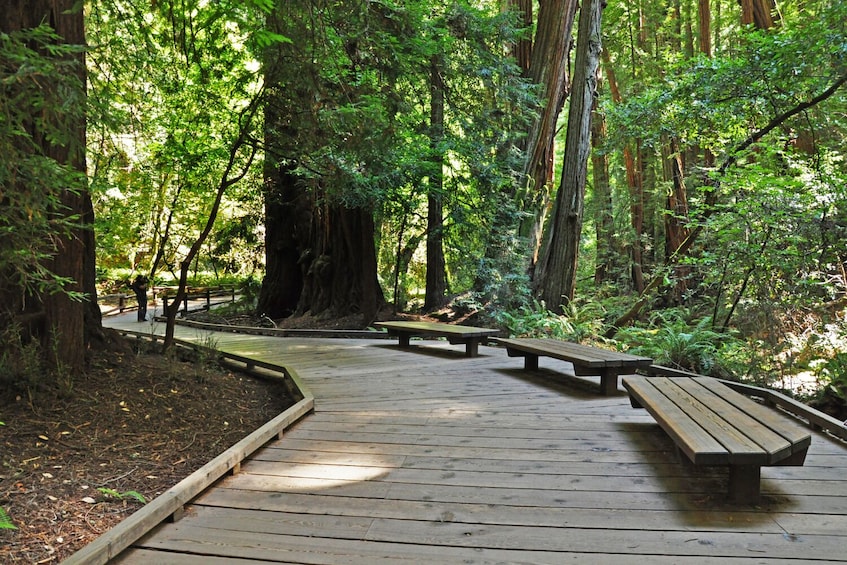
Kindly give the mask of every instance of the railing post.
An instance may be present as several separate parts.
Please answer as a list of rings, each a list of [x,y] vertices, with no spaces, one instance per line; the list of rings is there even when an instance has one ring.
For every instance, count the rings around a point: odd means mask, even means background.
[[[211,291],[208,287],[205,292],[206,302],[206,310],[209,311],[211,306]]]
[[[121,313],[124,311],[125,307],[125,295],[120,293],[119,298],[119,312]]]

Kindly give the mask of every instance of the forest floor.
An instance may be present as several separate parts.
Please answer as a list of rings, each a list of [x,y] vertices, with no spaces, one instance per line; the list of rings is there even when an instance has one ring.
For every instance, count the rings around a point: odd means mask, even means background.
[[[0,564],[56,563],[71,555],[141,507],[140,497],[149,502],[294,403],[284,386],[225,370],[211,359],[166,357],[157,352],[135,351],[126,339],[112,335],[110,347],[92,354],[89,371],[74,379],[71,394],[61,394],[52,386],[31,395],[4,384],[0,393],[0,473],[0,506],[17,529],[0,529]]]

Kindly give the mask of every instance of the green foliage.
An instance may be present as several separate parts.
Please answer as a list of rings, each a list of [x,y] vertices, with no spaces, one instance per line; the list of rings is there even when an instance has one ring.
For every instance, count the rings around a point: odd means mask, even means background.
[[[252,145],[242,143],[258,124],[244,120],[247,105],[261,90],[261,81],[256,78],[262,48],[285,39],[265,33],[262,22],[268,2],[174,2],[167,0],[139,9],[126,0],[92,4],[87,21],[88,39],[93,46],[90,55],[90,164],[98,237],[98,264],[150,271],[168,270],[175,278],[181,259],[197,238],[211,212],[217,188],[226,174],[237,179],[236,171],[245,171],[244,184],[230,187],[221,208],[221,220],[192,268],[253,273],[257,266],[260,166],[253,160]]]
[[[826,385],[833,393],[844,401],[847,401],[847,352],[837,352],[821,366],[820,370],[821,376],[826,379]]]
[[[564,313],[560,315],[548,310],[543,302],[533,300],[530,305],[523,306],[513,313],[505,311],[501,312],[497,318],[500,325],[508,330],[511,337],[527,337],[550,338],[582,342],[595,338],[601,333],[603,316],[601,309],[597,303],[589,303],[582,306],[578,306],[572,303],[563,307]]]
[[[33,29],[0,34],[0,156],[0,275],[0,296],[60,292],[70,281],[50,272],[49,261],[57,254],[56,237],[68,235],[78,222],[78,218],[68,217],[61,198],[66,191],[77,193],[85,188],[85,177],[71,166],[57,161],[56,154],[65,151],[75,154],[82,149],[73,145],[83,119],[85,104],[84,87],[79,77],[79,66],[73,55],[80,53],[81,47],[61,44],[61,40],[46,24]]]
[[[147,503],[147,501],[143,495],[136,491],[132,490],[121,492],[110,488],[103,487],[96,489],[105,497],[112,500],[123,501],[130,499],[135,500],[143,505]]]
[[[7,512],[0,506],[0,529],[9,529],[13,530],[17,529]]]
[[[651,357],[658,364],[702,374],[723,377],[731,376],[727,362],[722,356],[723,348],[736,341],[734,338],[726,334],[716,332],[711,329],[711,320],[706,317],[690,323],[684,310],[674,309],[654,312],[647,327],[631,327],[621,330],[617,337],[618,341],[625,344],[631,353]]]
[[[378,216],[380,277],[385,287],[395,288],[395,300],[402,304],[412,300],[424,283],[423,245],[427,238],[426,197],[440,198],[444,207],[442,235],[451,287],[456,294],[468,290],[476,280],[478,263],[466,259],[485,255],[488,235],[495,232],[494,215],[504,207],[504,195],[510,192],[520,166],[520,156],[512,150],[527,118],[533,93],[511,58],[502,56],[502,47],[519,36],[514,14],[467,2],[437,3],[416,1],[404,2],[337,3],[325,6],[318,21],[305,3],[291,2],[279,17],[280,30],[294,42],[277,46],[267,70],[279,85],[273,88],[270,109],[284,118],[269,131],[274,159],[296,166],[294,173],[314,200],[375,210]],[[436,141],[430,127],[430,85],[434,65],[445,90],[444,131]],[[437,172],[443,176],[443,185],[431,181]]]

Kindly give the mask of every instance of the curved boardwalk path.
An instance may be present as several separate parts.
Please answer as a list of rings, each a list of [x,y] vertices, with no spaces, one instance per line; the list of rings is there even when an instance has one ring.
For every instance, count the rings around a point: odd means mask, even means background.
[[[218,348],[293,368],[315,396],[315,411],[245,461],[239,474],[227,476],[192,502],[179,522],[162,524],[118,557],[121,564],[244,563],[618,563],[631,564],[758,563],[847,562],[847,451],[842,443],[816,433],[804,467],[763,467],[761,505],[741,507],[725,504],[726,469],[697,470],[677,460],[672,443],[644,411],[632,409],[623,391],[606,398],[566,377],[570,365],[549,363],[552,368],[526,374],[521,358],[508,358],[501,349],[481,346],[479,358],[465,358],[461,347],[433,341],[404,352],[392,341],[277,338],[215,333]],[[196,330],[178,328],[178,338],[205,340]]]

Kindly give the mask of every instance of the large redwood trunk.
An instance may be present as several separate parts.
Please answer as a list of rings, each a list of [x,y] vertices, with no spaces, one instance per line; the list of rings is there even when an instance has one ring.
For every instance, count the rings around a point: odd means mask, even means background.
[[[29,307],[43,314],[39,330],[42,343],[50,353],[51,362],[60,366],[70,376],[84,370],[86,342],[92,338],[102,335],[100,313],[96,303],[93,222],[93,209],[87,190],[85,186],[65,189],[60,196],[62,209],[53,211],[53,215],[68,217],[79,216],[81,226],[70,233],[53,239],[57,251],[54,257],[46,266],[55,274],[71,281],[64,287],[67,292],[86,293],[89,302],[73,301],[66,292],[45,294],[27,301]],[[49,24],[67,44],[85,45],[83,13],[75,0],[0,0],[0,31],[5,32],[34,28],[43,23]],[[73,140],[64,145],[51,144],[33,124],[31,133],[44,155],[85,173],[85,122],[83,118],[73,125]],[[85,70],[84,55],[77,54],[77,71],[81,84],[85,84]]]
[[[299,178],[290,168],[281,167],[275,175],[266,179],[266,270],[258,305],[259,312],[275,319],[304,314],[328,318],[358,315],[364,327],[373,321],[384,300],[378,280],[372,213],[364,208],[351,208],[324,202],[315,194],[318,189]]]
[[[567,64],[574,20],[578,3],[574,0],[551,0],[540,3],[535,39],[531,54],[528,75],[532,83],[540,85],[543,106],[539,115],[530,128],[523,148],[526,153],[524,173],[525,191],[522,208],[529,214],[520,227],[520,235],[527,238],[531,265],[536,263],[544,223],[549,204],[549,195],[552,187],[554,164],[554,141],[558,117],[568,93]]]
[[[297,308],[303,288],[305,275],[300,263],[300,252],[308,243],[306,237],[310,220],[310,202],[305,191],[305,187],[298,187],[297,177],[289,166],[280,166],[276,171],[272,168],[265,173],[265,225],[266,269],[258,305],[258,312],[276,320],[293,315]]]

